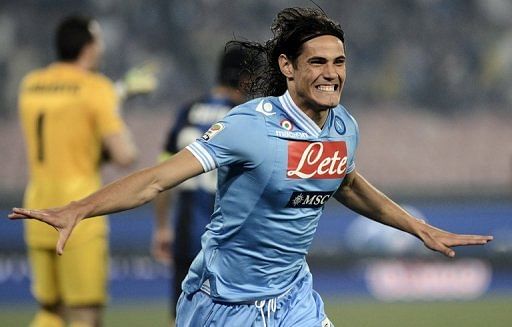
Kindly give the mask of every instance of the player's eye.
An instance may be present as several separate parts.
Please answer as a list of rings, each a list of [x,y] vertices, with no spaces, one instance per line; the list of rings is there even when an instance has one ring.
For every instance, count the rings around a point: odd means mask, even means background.
[[[315,65],[321,65],[326,63],[326,60],[322,58],[312,58],[309,62],[310,64]]]
[[[346,63],[344,62],[346,61],[345,58],[339,58],[337,59],[336,59],[334,63],[336,64],[334,65],[338,65],[340,66]]]

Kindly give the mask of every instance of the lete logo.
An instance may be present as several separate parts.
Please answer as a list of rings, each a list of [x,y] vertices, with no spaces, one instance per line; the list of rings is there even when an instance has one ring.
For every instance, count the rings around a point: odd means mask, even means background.
[[[341,178],[346,175],[347,163],[347,150],[345,141],[327,142],[313,142],[291,141],[288,144],[288,158],[287,177],[295,179],[305,179],[309,178],[320,179],[330,179]]]

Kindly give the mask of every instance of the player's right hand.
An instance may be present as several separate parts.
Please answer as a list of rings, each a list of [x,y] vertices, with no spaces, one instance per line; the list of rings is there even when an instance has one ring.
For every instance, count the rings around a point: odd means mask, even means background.
[[[12,220],[21,219],[34,219],[48,224],[56,229],[59,233],[59,238],[56,247],[56,251],[58,255],[62,255],[66,243],[72,231],[76,225],[81,219],[76,215],[72,214],[65,210],[65,207],[38,210],[21,208],[13,208],[11,212],[7,217]]]

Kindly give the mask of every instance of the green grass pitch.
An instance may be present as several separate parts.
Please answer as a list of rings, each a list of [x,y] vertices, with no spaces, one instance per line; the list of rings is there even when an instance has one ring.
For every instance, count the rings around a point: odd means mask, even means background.
[[[326,299],[326,310],[332,322],[338,327],[348,326],[353,327],[444,327],[478,327],[512,327],[512,297],[489,297],[484,299],[472,301],[413,302],[407,303],[398,302],[392,303],[384,303],[366,299]],[[167,326],[167,305],[164,301],[158,302],[147,302],[141,303],[112,303],[106,311],[105,320],[105,327]],[[35,305],[0,305],[0,326],[27,326],[33,314]]]

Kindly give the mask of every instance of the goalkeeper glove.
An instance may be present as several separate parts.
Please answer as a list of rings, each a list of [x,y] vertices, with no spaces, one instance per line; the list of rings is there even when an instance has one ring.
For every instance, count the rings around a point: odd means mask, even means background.
[[[146,63],[141,65],[133,67],[126,72],[122,79],[118,80],[115,84],[120,97],[123,99],[136,95],[143,94],[147,94],[153,92],[157,88],[158,82],[156,77],[157,65],[154,63]]]

